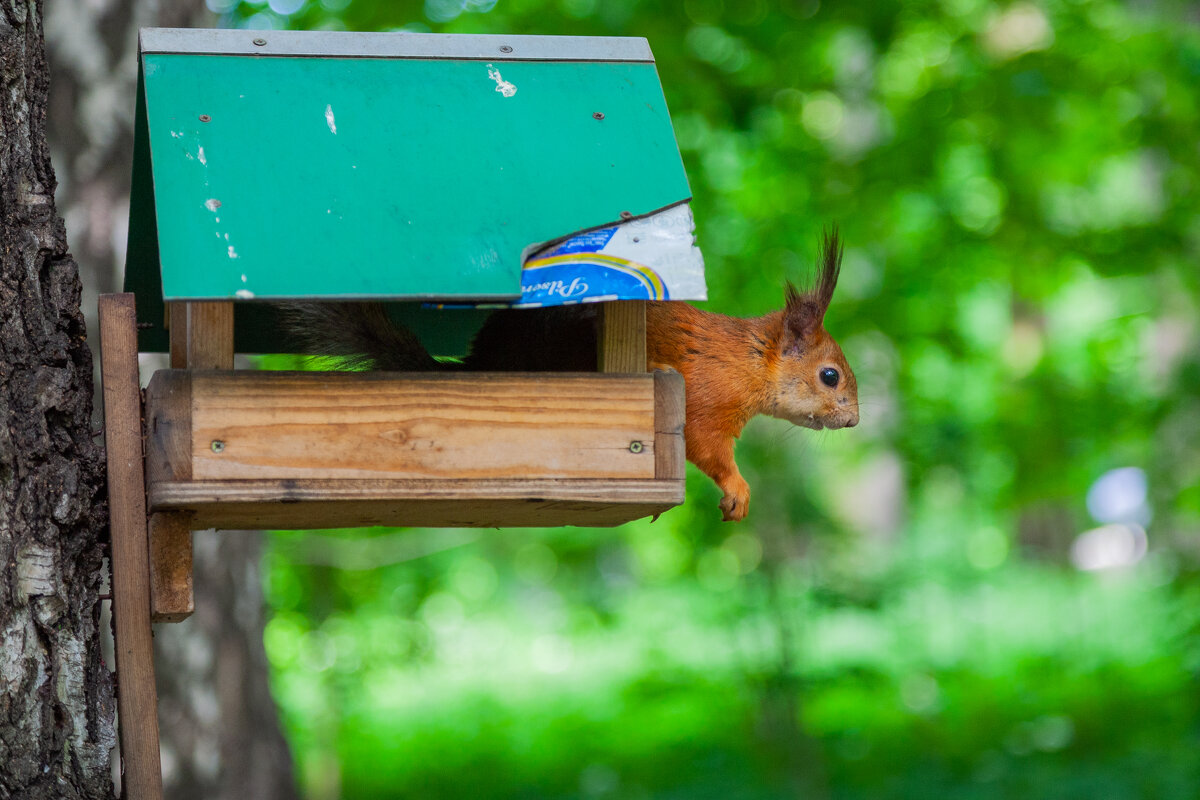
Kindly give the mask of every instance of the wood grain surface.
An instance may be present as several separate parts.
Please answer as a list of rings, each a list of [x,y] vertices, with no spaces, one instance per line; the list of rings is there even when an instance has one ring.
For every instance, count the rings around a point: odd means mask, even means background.
[[[186,512],[153,512],[149,518],[150,583],[151,620],[156,623],[181,622],[194,612],[193,584],[192,513]]]
[[[219,369],[228,370],[233,368],[234,346],[234,309],[232,301],[199,301],[187,303],[187,363],[189,368],[195,370]]]
[[[191,528],[305,528],[395,525],[501,527],[508,526],[615,525],[665,510],[683,501],[683,379],[672,371],[638,375],[484,373],[480,374],[201,372],[165,370],[155,374],[147,390],[149,497],[153,513],[191,511]]]
[[[194,480],[298,478],[477,478],[615,478],[642,479],[655,477],[654,383],[651,376],[475,374],[432,377],[399,373],[289,373],[197,372],[192,375],[191,426],[191,473]]]
[[[191,371],[180,370],[155,373],[146,387],[146,476],[148,485],[160,480],[188,480],[191,475]],[[151,618],[153,622],[179,622],[189,617],[194,609],[192,565],[192,523],[187,513],[153,513],[149,517],[150,589]],[[186,319],[186,304],[171,304],[176,319]],[[175,380],[159,379],[162,374],[174,374]],[[169,453],[163,448],[175,448]]]
[[[138,368],[136,321],[133,294],[107,294],[99,298],[100,340],[111,535],[112,588],[118,692],[119,729],[123,767],[123,796],[129,800],[161,800],[162,794],[155,677],[152,650],[145,485],[143,466],[141,408]]]
[[[599,371],[605,373],[644,373],[647,368],[646,331],[646,301],[640,300],[604,302],[601,308],[598,365]]]
[[[193,510],[195,528],[253,529],[266,528],[289,529],[372,526],[377,525],[440,527],[548,527],[564,525],[611,526],[661,512],[684,502],[684,480],[234,480],[152,484],[149,497],[152,510]]]
[[[685,423],[685,382],[682,374],[673,370],[656,370],[653,374],[655,385],[655,477],[659,479],[683,480],[686,473],[684,427]]]

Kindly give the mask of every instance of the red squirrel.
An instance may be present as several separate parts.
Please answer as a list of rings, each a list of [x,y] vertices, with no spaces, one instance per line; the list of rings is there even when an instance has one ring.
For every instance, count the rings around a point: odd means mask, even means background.
[[[734,442],[750,418],[763,413],[815,430],[854,427],[859,419],[856,379],[840,348],[822,326],[840,271],[842,252],[836,229],[823,237],[816,283],[802,292],[787,283],[784,309],[760,317],[745,319],[704,311],[680,301],[647,302],[647,355],[650,369],[675,369],[684,376],[686,397],[685,457],[715,481],[724,494],[719,504],[725,521],[740,521],[748,514],[750,491],[734,460]],[[390,370],[592,371],[596,369],[597,309],[584,305],[538,309],[504,310],[493,313],[475,337],[469,354],[457,365],[434,360],[410,331],[391,322],[380,303],[339,304],[298,304],[287,307],[291,331],[313,351],[341,356],[358,365]]]
[[[750,491],[734,460],[734,441],[751,418],[761,413],[816,430],[856,426],[859,416],[856,379],[841,349],[824,328],[823,321],[837,281],[842,253],[836,230],[823,239],[817,283],[802,293],[787,284],[784,309],[761,317],[744,319],[702,311],[684,303],[649,303],[647,311],[647,348],[651,368],[672,367],[685,377],[686,407],[685,436],[687,458],[715,481],[724,495],[719,505],[726,521],[743,519],[748,514]]]

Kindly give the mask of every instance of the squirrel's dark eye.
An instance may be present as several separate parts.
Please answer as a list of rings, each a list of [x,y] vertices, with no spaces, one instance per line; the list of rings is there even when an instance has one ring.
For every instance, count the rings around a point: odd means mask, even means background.
[[[823,368],[820,372],[820,380],[826,385],[830,387],[836,387],[839,381],[839,374],[837,370],[830,368]]]

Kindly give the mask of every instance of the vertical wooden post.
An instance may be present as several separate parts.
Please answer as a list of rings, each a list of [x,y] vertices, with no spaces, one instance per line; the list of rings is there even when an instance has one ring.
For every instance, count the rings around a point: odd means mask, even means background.
[[[191,392],[190,372],[181,371],[179,381],[150,381],[146,391],[146,478],[148,488],[159,480],[190,480],[191,455],[190,450]],[[191,515],[183,512],[154,512],[149,517],[151,616],[153,622],[178,622],[189,617],[193,609]],[[173,436],[167,435],[170,425],[185,424],[189,427],[185,433]],[[186,452],[163,452],[164,443],[187,447]],[[174,315],[181,322],[186,320],[186,309],[181,305]],[[170,411],[169,420],[164,415],[166,410]]]
[[[100,296],[99,311],[106,454],[111,534],[111,563],[120,738],[123,767],[123,796],[128,800],[161,800],[162,792],[157,705],[150,616],[147,532],[140,395],[138,372],[136,320],[133,294],[112,294]]]
[[[151,588],[150,603],[153,622],[179,622],[187,618],[194,610],[191,516],[184,513],[159,513],[150,514],[148,527]],[[234,317],[232,301],[170,302],[170,340],[172,368],[203,369],[232,369],[234,354]]]
[[[202,301],[188,303],[187,344],[187,368],[192,369],[232,369],[234,352],[234,310],[232,301]]]
[[[602,304],[600,326],[598,361],[598,371],[609,373],[638,373],[646,371],[647,367],[645,300],[611,301]]]
[[[192,580],[192,541],[188,515],[172,513],[149,513],[148,523],[151,621],[157,623],[183,621],[195,610]],[[171,369],[188,369],[189,303],[181,301],[166,302],[165,314],[169,337],[169,365]]]
[[[181,622],[194,612],[192,535],[190,523],[192,515],[186,512],[157,512],[149,515],[149,564],[151,618],[153,622]]]
[[[655,479],[685,480],[685,442],[684,438],[685,406],[684,377],[675,370],[657,370],[653,373],[655,396]]]
[[[165,304],[165,317],[169,339],[169,365],[171,369],[185,369],[187,365],[188,303],[180,301],[170,301]]]

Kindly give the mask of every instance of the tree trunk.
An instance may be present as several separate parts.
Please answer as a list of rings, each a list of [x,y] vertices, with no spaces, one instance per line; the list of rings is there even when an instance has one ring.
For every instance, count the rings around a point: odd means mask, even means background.
[[[207,531],[194,534],[195,613],[185,622],[157,627],[155,645],[165,794],[174,800],[289,800],[296,797],[290,752],[279,728],[276,709],[267,684],[267,660],[263,644],[263,593],[260,576],[261,534],[257,532]]]
[[[91,430],[92,368],[80,306],[81,287],[75,261],[68,255],[64,226],[54,206],[55,180],[45,136],[48,73],[42,35],[41,0],[1,0],[0,9],[0,229],[0,529],[0,775],[0,798],[111,798],[110,752],[116,741],[111,677],[101,658],[99,618],[105,518],[102,456]]]
[[[263,644],[262,588],[259,573],[261,537],[257,534],[197,534],[195,538],[195,615],[184,623],[159,625],[154,634],[164,792],[170,798],[285,800],[296,796],[290,753],[280,731],[276,710],[267,683],[267,665]],[[54,83],[50,101],[51,144],[64,177],[59,199],[66,211],[74,251],[80,255],[85,273],[85,309],[94,309],[98,293],[120,290],[125,254],[137,68],[137,30],[146,26],[185,27],[211,24],[204,0],[55,0],[48,12],[46,27]]]

